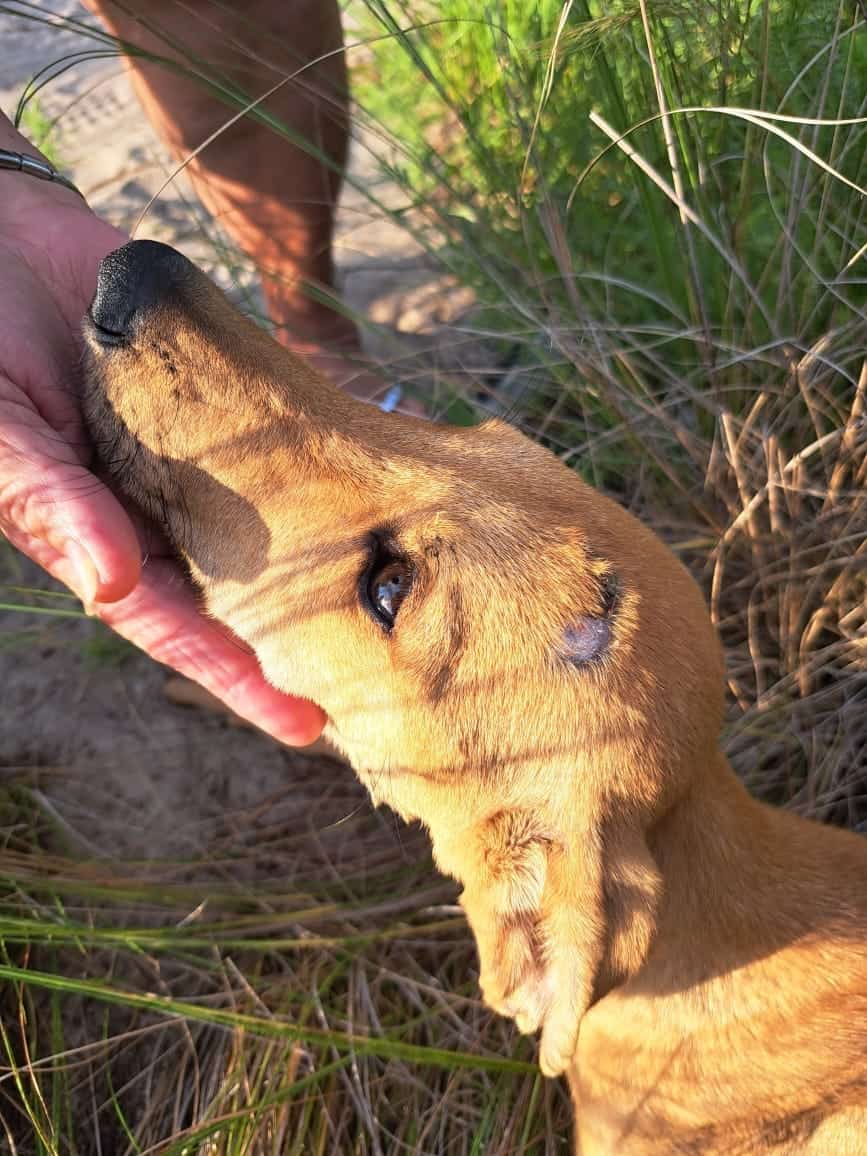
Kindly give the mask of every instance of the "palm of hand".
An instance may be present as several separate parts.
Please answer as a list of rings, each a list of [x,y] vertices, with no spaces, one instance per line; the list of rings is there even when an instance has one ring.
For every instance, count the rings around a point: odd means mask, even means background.
[[[39,187],[10,220],[0,213],[0,365],[0,525],[13,543],[87,598],[116,598],[130,591],[138,575],[138,555],[131,523],[113,497],[87,471],[88,451],[75,398],[73,374],[78,361],[77,331],[100,258],[122,241],[122,234],[101,222],[64,191],[63,201],[47,196]]]
[[[310,742],[321,730],[323,715],[315,705],[282,696],[265,683],[254,658],[215,624],[203,618],[177,567],[167,558],[152,557],[142,571],[137,534],[124,508],[87,468],[90,455],[77,405],[74,376],[79,362],[78,334],[80,322],[92,296],[99,260],[125,240],[122,234],[97,218],[70,191],[17,177],[9,200],[0,207],[0,529],[17,547],[78,593],[102,619],[156,658],[202,683],[239,713],[288,742]]]

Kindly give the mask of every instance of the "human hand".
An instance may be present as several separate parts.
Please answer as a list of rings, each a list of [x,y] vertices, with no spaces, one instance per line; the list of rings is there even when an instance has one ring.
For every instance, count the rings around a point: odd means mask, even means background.
[[[97,218],[72,190],[16,172],[0,172],[0,529],[10,542],[75,591],[89,610],[154,658],[200,683],[237,713],[283,741],[294,744],[312,743],[323,727],[324,714],[315,704],[285,696],[265,682],[254,655],[229,633],[200,613],[196,598],[173,559],[153,547],[159,535],[144,529],[148,560],[143,567],[139,533],[121,503],[89,470],[90,451],[79,412],[74,380],[80,360],[79,326],[93,294],[99,261],[128,238]],[[32,155],[38,152],[0,115],[0,147]]]

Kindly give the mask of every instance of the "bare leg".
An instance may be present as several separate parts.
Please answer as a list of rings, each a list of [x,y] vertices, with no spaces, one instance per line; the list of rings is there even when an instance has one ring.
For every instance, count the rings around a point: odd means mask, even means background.
[[[251,99],[260,96],[283,78],[304,69],[261,106],[277,121],[315,146],[331,163],[325,163],[249,116],[219,135],[187,168],[201,201],[261,271],[267,308],[280,340],[300,350],[353,391],[367,396],[384,387],[374,378],[353,368],[339,356],[360,349],[355,325],[306,295],[305,285],[333,286],[332,240],[333,222],[347,151],[349,113],[346,68],[337,0],[254,0],[238,5],[220,0],[90,0],[84,2],[119,39],[153,53],[174,58],[228,80]],[[229,119],[234,110],[200,83],[163,65],[129,59],[134,84],[148,118],[174,155],[183,159]]]

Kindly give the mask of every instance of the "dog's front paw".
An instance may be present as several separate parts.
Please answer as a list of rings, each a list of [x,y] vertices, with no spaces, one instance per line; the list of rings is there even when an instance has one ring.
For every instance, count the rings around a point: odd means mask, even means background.
[[[527,915],[503,917],[491,912],[487,920],[472,916],[468,910],[473,928],[484,927],[485,931],[476,933],[480,962],[480,986],[483,1000],[488,1007],[502,1015],[515,1021],[522,1032],[528,1034],[538,1030],[550,999],[545,982],[545,964],[536,916]]]
[[[580,1024],[587,1005],[583,990],[577,983],[570,991],[554,991],[545,1012],[541,1025],[542,1030],[539,1053],[539,1063],[543,1075],[553,1078],[564,1074],[573,1066],[577,1049]]]
[[[506,1017],[512,1019],[522,1034],[533,1034],[541,1029],[551,1006],[553,995],[545,973],[541,972],[523,983],[515,989],[497,1010]]]
[[[554,1077],[561,1075],[571,1067],[577,1048],[579,1027],[585,1008],[583,986],[575,983],[576,976],[567,978],[565,985],[558,985],[554,967],[546,966],[516,988],[497,1010],[513,1020],[521,1034],[532,1034],[541,1030],[539,1057],[540,1068],[545,1076]]]
[[[547,869],[548,839],[533,815],[523,811],[505,810],[488,818],[476,831],[476,857],[461,900],[476,939],[480,962],[480,984],[485,1004],[504,1016],[539,1026],[545,1001],[530,993],[540,992],[545,968],[543,940],[539,919]]]
[[[490,906],[487,896],[465,890],[460,900],[475,935],[480,964],[479,982],[483,1000],[488,1007],[510,1018],[515,1018],[516,993],[534,985],[540,973],[542,964],[539,941],[532,920],[505,915]]]
[[[578,1028],[587,1002],[586,985],[582,981],[581,958],[574,943],[554,942],[552,936],[558,921],[545,921],[541,913],[507,918],[500,916],[482,901],[475,905],[465,892],[462,901],[476,936],[480,961],[480,987],[485,1005],[514,1022],[522,1034],[533,1034],[541,1029],[540,1066],[546,1076],[559,1076],[571,1066],[577,1046]]]

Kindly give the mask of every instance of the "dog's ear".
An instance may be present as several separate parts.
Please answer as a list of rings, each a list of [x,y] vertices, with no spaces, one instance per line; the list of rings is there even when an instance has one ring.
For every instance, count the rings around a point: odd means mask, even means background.
[[[460,875],[465,885],[461,900],[476,938],[480,960],[480,980],[485,1003],[513,1020],[524,1033],[541,1029],[540,1064],[545,1075],[558,1076],[573,1064],[581,1020],[594,999],[641,968],[653,937],[661,879],[639,828],[619,823],[593,823],[567,832],[546,817],[524,809],[507,809],[490,816],[475,828],[472,842],[465,847]]]

